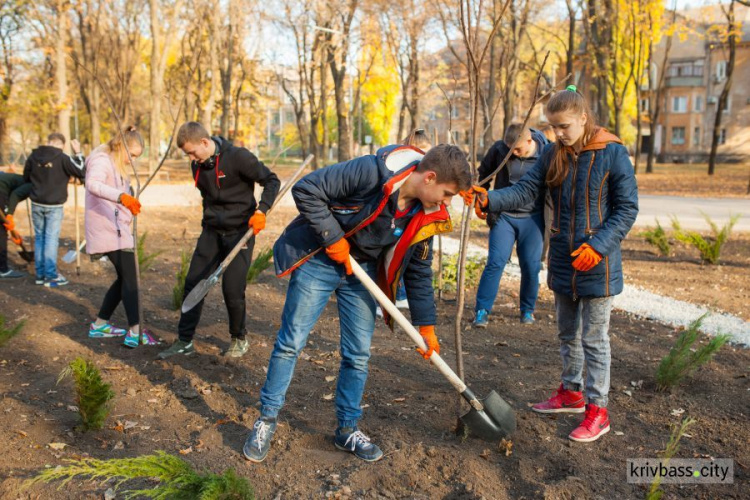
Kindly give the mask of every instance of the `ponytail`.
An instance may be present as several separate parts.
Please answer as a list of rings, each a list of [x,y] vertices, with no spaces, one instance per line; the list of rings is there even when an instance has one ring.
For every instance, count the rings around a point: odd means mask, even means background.
[[[137,145],[144,149],[144,142],[142,137],[134,125],[129,125],[120,133],[118,132],[107,144],[108,151],[118,171],[123,178],[129,179],[129,169],[128,152],[133,146]],[[124,145],[127,144],[127,151]]]

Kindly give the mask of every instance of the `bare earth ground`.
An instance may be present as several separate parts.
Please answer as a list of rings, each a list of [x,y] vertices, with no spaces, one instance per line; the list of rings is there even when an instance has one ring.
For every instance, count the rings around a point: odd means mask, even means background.
[[[750,178],[750,164],[746,163],[728,164],[718,164],[713,176],[707,176],[707,164],[655,164],[653,173],[645,174],[645,159],[644,159],[637,178],[640,193],[656,195],[668,195],[698,197],[725,198],[748,198],[748,182]]]
[[[579,416],[542,417],[531,412],[528,405],[547,397],[559,381],[560,365],[550,292],[541,293],[537,324],[522,328],[517,322],[517,283],[505,283],[489,328],[483,331],[469,329],[475,289],[468,291],[464,343],[467,381],[479,395],[495,389],[517,410],[518,425],[509,457],[497,444],[454,436],[456,395],[436,371],[415,354],[405,336],[378,325],[374,340],[362,427],[386,451],[384,460],[370,465],[334,448],[330,438],[335,425],[333,395],[339,359],[337,318],[334,304],[327,308],[298,364],[270,455],[264,464],[250,464],[241,457],[241,447],[258,412],[258,396],[280,318],[287,281],[275,278],[269,269],[247,291],[250,351],[244,358],[230,361],[218,355],[228,344],[226,314],[217,289],[207,299],[197,341],[198,355],[171,363],[156,360],[157,347],[124,348],[116,339],[89,339],[85,331],[114,275],[110,264],[84,261],[80,278],[72,265],[61,265],[72,284],[56,291],[35,286],[29,278],[0,287],[0,310],[11,322],[26,319],[24,331],[0,349],[0,443],[0,499],[99,499],[107,486],[75,481],[58,491],[55,485],[19,489],[22,482],[44,467],[82,456],[102,458],[130,457],[162,450],[181,456],[197,467],[219,472],[231,467],[253,484],[260,498],[418,498],[422,499],[587,498],[642,498],[646,488],[625,483],[626,458],[655,457],[665,446],[672,425],[680,420],[670,412],[681,409],[698,421],[682,444],[679,457],[723,457],[735,459],[735,485],[665,486],[668,498],[747,498],[750,432],[749,351],[728,346],[673,394],[654,391],[654,369],[676,339],[674,329],[614,312],[611,330],[613,351],[611,408],[612,432],[594,444],[574,444],[565,437],[579,423]],[[677,298],[709,302],[718,296],[724,309],[738,311],[747,304],[748,240],[727,252],[727,264],[712,278],[691,256],[651,269],[658,261],[637,237],[626,242],[626,272],[635,282],[663,292],[694,288]],[[151,211],[145,206],[139,229],[149,231],[148,251],[165,251],[142,277],[147,327],[171,343],[179,315],[169,307],[181,248],[191,252],[199,231],[200,209]],[[106,429],[87,433],[76,431],[77,414],[66,407],[75,403],[70,381],[54,383],[62,368],[77,355],[95,361],[116,394]],[[439,306],[439,331],[444,356],[452,363],[455,356],[452,332],[456,304],[443,301]],[[270,245],[294,212],[287,210],[274,214],[255,248]],[[71,214],[67,214],[62,235],[74,235]],[[125,314],[120,308],[113,319],[122,326]],[[51,450],[48,443],[67,443],[62,451]],[[720,278],[718,293],[705,286]],[[723,297],[739,296],[725,306]],[[743,273],[736,281],[723,276]]]

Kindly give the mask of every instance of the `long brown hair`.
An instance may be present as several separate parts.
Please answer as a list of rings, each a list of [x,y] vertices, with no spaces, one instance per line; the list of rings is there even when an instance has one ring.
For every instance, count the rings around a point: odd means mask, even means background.
[[[402,140],[402,144],[416,147],[420,149],[426,153],[432,146],[429,138],[424,129],[414,129],[407,137]]]
[[[128,150],[132,149],[132,146],[139,145],[143,151],[144,143],[142,136],[137,130],[135,126],[130,125],[125,127],[122,133],[117,132],[115,135],[107,144],[108,151],[120,175],[125,179],[129,179],[130,167],[129,169],[128,153],[123,142],[123,137],[127,144]]]
[[[594,134],[596,127],[595,119],[585,98],[571,85],[568,89],[556,93],[548,102],[546,106],[546,115],[568,112],[572,112],[577,115],[586,114],[587,118],[582,137],[579,139],[584,146]],[[568,174],[569,166],[567,157],[572,149],[558,140],[555,144],[552,161],[546,176],[546,184],[550,187],[556,187],[561,185]]]

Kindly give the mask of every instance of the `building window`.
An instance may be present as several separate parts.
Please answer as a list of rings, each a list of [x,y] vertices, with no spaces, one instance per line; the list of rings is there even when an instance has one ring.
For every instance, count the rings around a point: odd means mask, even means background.
[[[685,144],[685,127],[672,127],[672,134],[671,143],[674,145],[681,145]]]
[[[730,110],[731,100],[731,96],[728,96],[724,107],[722,111],[727,114]]]
[[[673,77],[684,77],[703,76],[703,60],[698,61],[674,63],[669,66],[668,71],[668,76]]]
[[[648,98],[645,98],[640,100],[640,111],[645,113],[649,111],[649,102],[650,102]]]
[[[692,141],[694,146],[700,146],[700,127],[696,127],[694,128],[693,137],[693,141]]]
[[[694,105],[694,111],[697,112],[703,112],[703,97],[701,96],[695,96]]]
[[[673,97],[672,102],[672,112],[677,113],[683,113],[687,112],[687,97],[683,96],[679,96],[677,97]]]
[[[459,115],[458,108],[455,106],[451,108],[451,118],[454,119],[460,118],[459,117]]]
[[[719,141],[718,141],[720,145],[724,145],[726,142],[727,136],[726,129],[722,128],[720,131],[719,137]]]
[[[717,81],[722,81],[726,78],[727,62],[728,61],[718,61],[717,63],[716,70],[716,74],[715,76]]]

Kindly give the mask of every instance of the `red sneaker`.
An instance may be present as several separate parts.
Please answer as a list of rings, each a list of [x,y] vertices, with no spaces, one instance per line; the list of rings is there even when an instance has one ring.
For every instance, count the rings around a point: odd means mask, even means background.
[[[586,408],[584,421],[577,428],[573,430],[569,436],[570,439],[579,442],[591,442],[596,440],[603,435],[610,431],[610,426],[607,408],[601,408],[592,404],[587,404]]]
[[[532,410],[541,413],[583,413],[585,410],[585,404],[582,392],[571,391],[564,389],[562,383],[554,396],[544,402],[538,403],[532,406]]]

